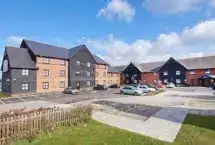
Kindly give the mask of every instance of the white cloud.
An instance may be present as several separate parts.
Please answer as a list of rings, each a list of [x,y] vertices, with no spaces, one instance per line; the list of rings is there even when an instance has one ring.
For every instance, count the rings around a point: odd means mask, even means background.
[[[10,36],[6,39],[6,43],[8,43],[5,45],[12,45],[19,46],[24,38],[25,37],[17,36]]]
[[[197,56],[201,56],[211,54],[215,54],[215,20],[210,20],[212,21],[207,21],[199,23],[194,26],[189,28],[185,28],[181,33],[176,33],[174,32],[166,34],[159,34],[155,40],[138,39],[130,43],[128,43],[116,37],[112,34],[108,35],[107,39],[90,39],[85,38],[85,41],[89,48],[94,48],[94,53],[96,50],[98,54],[101,50],[105,55],[101,55],[101,57],[113,65],[117,65],[126,64],[132,61],[140,62],[155,61],[167,60],[171,56],[178,58],[192,57]]]
[[[151,11],[156,12],[160,12],[170,14],[185,13],[187,12],[201,9],[204,5],[208,5],[213,6],[215,4],[215,0],[147,0],[143,2],[144,7],[148,10]]]
[[[110,20],[114,18],[115,16],[117,19],[124,20],[127,22],[133,21],[132,20],[135,15],[135,10],[131,4],[130,4],[125,0],[110,0],[104,8],[100,9],[97,15],[99,16],[103,16],[107,19]]]

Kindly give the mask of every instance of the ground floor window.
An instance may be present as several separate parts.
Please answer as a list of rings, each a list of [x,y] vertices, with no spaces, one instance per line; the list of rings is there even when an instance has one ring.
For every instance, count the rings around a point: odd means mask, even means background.
[[[79,88],[80,86],[80,82],[76,82],[76,87]]]
[[[91,84],[91,82],[89,81],[87,81],[87,86],[90,86]]]
[[[98,84],[98,80],[96,80],[96,84]]]
[[[176,79],[176,83],[179,84],[181,83],[181,80],[180,79]]]
[[[23,83],[21,86],[22,90],[28,90],[29,86],[29,84],[27,83]]]
[[[43,82],[42,84],[42,88],[45,89],[49,89],[49,82]]]
[[[103,80],[103,85],[107,84],[106,83],[106,80]]]
[[[168,80],[166,79],[165,78],[163,82],[166,84],[168,83]]]
[[[62,80],[59,84],[60,89],[61,88],[65,88],[65,82],[63,81]]]

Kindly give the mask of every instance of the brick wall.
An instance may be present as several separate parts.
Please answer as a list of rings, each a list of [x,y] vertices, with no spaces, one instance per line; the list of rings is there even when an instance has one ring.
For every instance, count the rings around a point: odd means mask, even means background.
[[[142,73],[141,76],[141,82],[144,83],[150,84],[154,83],[155,79],[157,82],[159,79],[159,73],[156,73],[156,76],[154,73],[150,72],[146,73]]]
[[[191,85],[193,84],[194,85],[199,86],[200,85],[200,81],[197,79],[199,78],[204,75],[205,75],[205,70],[203,69],[198,69],[194,70],[195,72],[195,74],[190,74],[190,71],[187,71],[186,74],[186,79],[187,81],[186,82]],[[215,75],[215,69],[210,69],[211,74]]]

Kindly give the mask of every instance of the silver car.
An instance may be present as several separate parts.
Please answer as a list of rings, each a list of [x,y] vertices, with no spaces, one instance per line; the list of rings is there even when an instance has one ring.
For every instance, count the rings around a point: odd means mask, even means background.
[[[75,88],[69,87],[67,88],[65,88],[64,91],[65,94],[70,94],[75,95],[79,93],[79,90]]]
[[[139,95],[143,94],[142,90],[140,88],[132,86],[126,86],[120,89],[120,93],[123,94],[135,95]]]

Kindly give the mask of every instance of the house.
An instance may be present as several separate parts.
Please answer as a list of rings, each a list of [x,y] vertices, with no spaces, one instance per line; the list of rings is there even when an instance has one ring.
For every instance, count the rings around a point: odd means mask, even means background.
[[[85,45],[80,45],[69,49],[34,41],[24,39],[21,44],[19,48],[11,47],[7,46],[6,45],[1,69],[2,71],[2,92],[10,94],[18,94],[41,93],[62,92],[65,88],[69,86],[80,89],[85,88],[90,88],[94,87],[96,82],[103,84],[110,84],[115,83],[119,84],[120,72],[116,69],[112,67],[106,62],[97,56],[92,54],[89,50]],[[101,77],[97,75],[98,73],[101,74]]]
[[[189,58],[183,59],[179,59],[177,60],[173,58],[168,59],[167,61],[155,62],[142,63],[140,64],[132,62],[128,65],[120,66],[114,68],[118,69],[122,73],[121,77],[121,81],[126,84],[133,83],[146,83],[151,84],[160,81],[165,84],[169,82],[172,82],[176,84],[187,84],[201,86],[210,86],[214,83],[215,79],[215,56],[207,56],[203,57]]]

